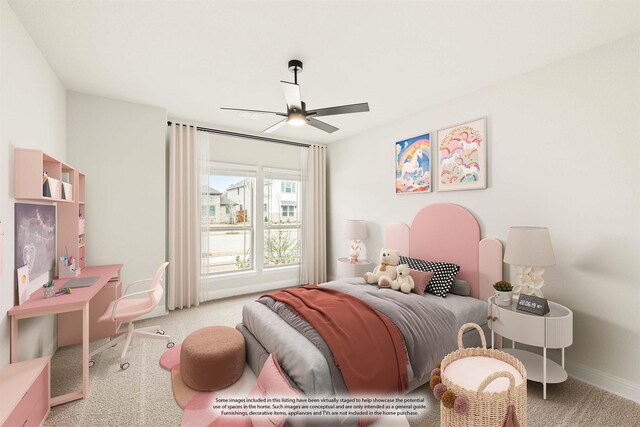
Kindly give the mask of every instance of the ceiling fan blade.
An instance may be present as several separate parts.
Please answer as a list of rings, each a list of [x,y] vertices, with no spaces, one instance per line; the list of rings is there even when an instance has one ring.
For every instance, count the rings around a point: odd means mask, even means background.
[[[282,120],[273,125],[266,129],[261,132],[264,133],[269,133],[273,132],[277,130],[281,127],[285,125],[287,122],[287,118],[286,118]]]
[[[300,89],[299,85],[290,82],[280,81],[283,85],[283,89],[288,109],[289,110],[295,109],[301,111],[302,109],[302,103],[301,98]]]
[[[332,133],[339,130],[339,128],[333,126],[327,123],[315,119],[311,117],[307,117],[307,121],[309,125],[326,132],[328,133]]]
[[[275,115],[286,116],[286,113],[275,112],[271,111],[258,110],[246,109],[233,108],[225,107],[221,107],[222,110],[226,110],[244,112],[248,112],[256,114]]]
[[[339,106],[331,107],[308,111],[307,114],[317,117],[334,115],[355,113],[362,112],[366,112],[370,111],[368,103],[360,103],[358,104],[345,105]]]

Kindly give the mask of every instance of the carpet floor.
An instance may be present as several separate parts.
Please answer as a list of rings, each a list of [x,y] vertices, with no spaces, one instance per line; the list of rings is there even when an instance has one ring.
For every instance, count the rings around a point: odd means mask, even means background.
[[[44,426],[85,426],[89,427],[116,426],[150,426],[159,427],[180,425],[182,412],[172,397],[169,373],[160,368],[158,360],[166,349],[163,341],[138,339],[133,341],[128,353],[129,368],[124,371],[119,368],[121,344],[96,356],[96,365],[90,369],[90,394],[88,398],[52,408]],[[528,383],[528,418],[530,427],[559,426],[640,427],[640,405],[570,377],[565,383],[548,385],[546,401],[542,399],[542,384],[532,382]],[[233,327],[240,321],[242,305],[256,298],[255,294],[202,303],[198,308],[174,311],[170,315],[138,322],[137,327],[160,325],[178,344],[191,332],[206,325],[224,325]],[[81,345],[60,348],[52,359],[52,396],[79,389],[81,381]],[[427,385],[410,393],[427,397],[428,408],[420,417],[408,418],[411,427],[431,427],[439,425],[439,406]],[[96,348],[105,341],[92,342],[91,349]]]

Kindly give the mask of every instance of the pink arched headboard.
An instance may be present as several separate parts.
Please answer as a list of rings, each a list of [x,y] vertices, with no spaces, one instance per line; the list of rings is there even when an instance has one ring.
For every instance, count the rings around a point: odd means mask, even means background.
[[[467,281],[471,287],[471,297],[485,299],[493,294],[492,284],[502,279],[502,244],[496,239],[480,239],[480,229],[477,221],[471,213],[461,206],[448,203],[428,205],[416,214],[410,227],[402,223],[395,223],[388,226],[385,232],[385,247],[399,250],[403,255],[426,260],[448,262],[459,265],[460,269],[457,278]]]

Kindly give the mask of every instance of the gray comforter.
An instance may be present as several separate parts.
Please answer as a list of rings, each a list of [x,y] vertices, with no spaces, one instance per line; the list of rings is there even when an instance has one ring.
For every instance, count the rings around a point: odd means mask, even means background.
[[[403,336],[410,362],[415,378],[421,382],[441,359],[449,353],[457,348],[457,322],[453,313],[441,306],[431,304],[423,297],[413,293],[407,294],[390,289],[367,284],[360,278],[351,278],[320,285],[349,294],[360,299],[376,310],[387,316],[398,328]]]
[[[332,387],[336,395],[341,395],[348,394],[347,388],[341,373],[334,360],[330,349],[324,340],[312,325],[300,316],[287,305],[281,302],[266,296],[259,299],[258,301],[264,304],[277,314],[287,323],[312,343],[320,352],[326,361],[329,371]]]
[[[351,278],[327,283],[320,285],[352,295],[358,298],[385,315],[397,326],[404,338],[414,382],[423,383],[436,363],[456,347],[457,323],[456,318],[452,312],[439,305],[431,303],[425,298],[414,294],[408,294],[367,284],[360,278]],[[294,330],[306,338],[322,355],[326,363],[334,394],[346,393],[346,387],[329,349],[324,341],[311,325],[283,304],[267,297],[259,300],[267,306]],[[243,311],[243,322],[255,334],[260,335],[262,330],[261,322],[256,319],[262,311],[255,308]],[[302,385],[297,381],[307,395],[327,394],[326,386],[321,386],[315,376],[313,384],[304,384],[308,381],[303,375],[299,375]],[[291,341],[289,345],[281,343],[270,343],[278,348],[288,347],[293,348],[296,342],[300,349],[300,335],[293,333],[285,333],[286,328],[279,328],[279,340]],[[296,367],[290,366],[294,372],[301,371]]]

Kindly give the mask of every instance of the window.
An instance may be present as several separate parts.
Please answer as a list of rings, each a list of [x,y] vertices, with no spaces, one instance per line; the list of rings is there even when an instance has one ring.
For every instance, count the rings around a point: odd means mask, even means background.
[[[215,218],[216,214],[216,207],[217,205],[215,196],[203,192],[202,197],[201,212],[201,216],[204,222],[210,221]]]
[[[295,217],[295,210],[296,206],[290,205],[282,205],[281,208],[281,214],[283,218],[291,218]]]
[[[214,279],[216,275],[251,271],[259,272],[272,267],[294,266],[300,263],[300,251],[301,225],[299,215],[299,176],[297,171],[273,170],[246,166],[216,163],[210,163],[207,174],[202,177],[203,188],[201,230],[202,234],[202,276]],[[262,203],[256,205],[256,197],[263,198]],[[262,220],[255,224],[254,215]],[[257,185],[261,186],[261,191],[256,191]]]
[[[306,187],[301,177],[306,163],[306,148],[217,134],[198,132],[198,153],[202,177],[201,182],[209,188],[206,198],[213,194],[216,216],[209,216],[208,206],[202,216],[202,242],[201,297],[203,301],[251,292],[295,286],[300,283],[302,258],[300,248],[303,241],[300,229],[300,218],[304,218],[304,194]],[[283,217],[282,205],[295,207],[287,207]]]
[[[284,193],[295,193],[296,191],[296,184],[298,183],[291,181],[281,181],[281,191]]]
[[[273,171],[265,170],[264,177],[264,209],[263,213],[264,221],[264,267],[269,267],[300,264],[300,242],[301,224],[298,215],[298,195],[296,191],[300,179],[293,172]],[[292,180],[293,176],[298,180]]]
[[[207,216],[203,215],[201,223],[202,241],[202,265],[201,272],[203,276],[246,270],[252,270],[254,266],[254,224],[252,220],[255,182],[255,170],[239,168],[235,169],[231,165],[219,166],[214,165],[209,168],[209,174],[202,176],[203,185],[219,191],[221,195],[212,198],[202,198],[203,212],[208,212]],[[220,209],[220,202],[224,202],[224,210]],[[225,212],[216,216],[216,211]]]

